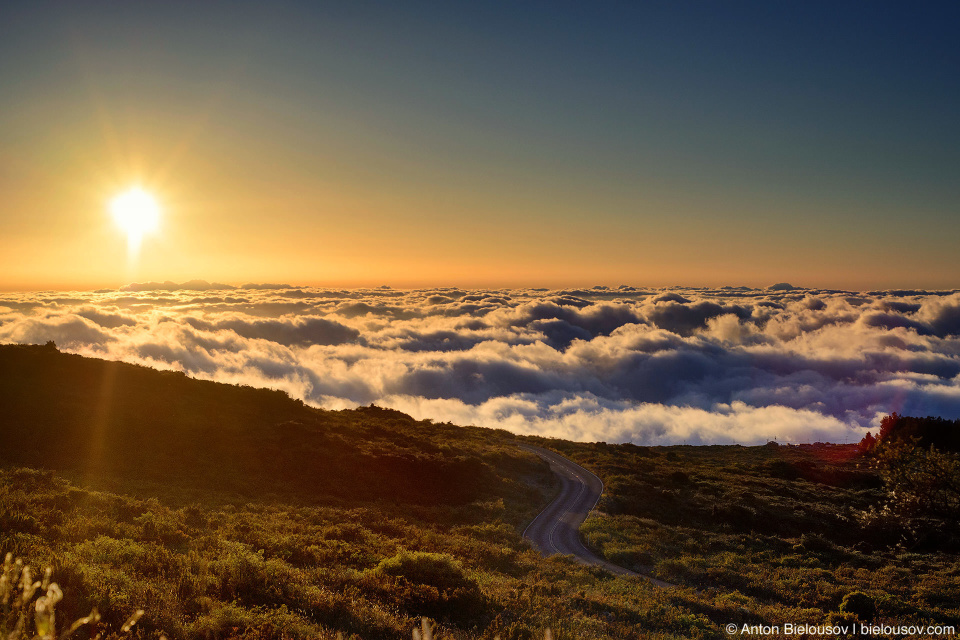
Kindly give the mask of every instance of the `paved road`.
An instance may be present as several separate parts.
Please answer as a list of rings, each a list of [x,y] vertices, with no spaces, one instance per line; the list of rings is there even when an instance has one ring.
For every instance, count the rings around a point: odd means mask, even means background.
[[[582,544],[579,534],[579,527],[596,504],[603,490],[603,483],[597,476],[555,452],[530,445],[519,445],[524,449],[536,454],[546,461],[561,483],[560,493],[528,526],[522,534],[545,556],[564,554],[572,555],[583,564],[598,566],[618,575],[641,577],[661,587],[672,587],[673,585],[613,564],[597,556]]]

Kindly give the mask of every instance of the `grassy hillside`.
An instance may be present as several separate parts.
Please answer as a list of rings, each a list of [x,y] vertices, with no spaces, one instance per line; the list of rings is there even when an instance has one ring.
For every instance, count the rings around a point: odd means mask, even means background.
[[[860,515],[884,499],[880,476],[853,447],[641,447],[520,438],[505,432],[416,421],[400,413],[373,407],[340,412],[314,410],[277,392],[196,381],[182,375],[58,353],[53,347],[0,345],[0,547],[38,566],[51,566],[65,596],[56,609],[60,626],[97,608],[103,615],[98,631],[114,631],[138,607],[147,611],[135,629],[145,637],[198,638],[408,638],[422,615],[437,621],[443,637],[517,640],[542,637],[548,627],[556,638],[725,638],[724,625],[841,622],[954,623],[959,619],[958,558],[934,547],[909,547],[902,531],[869,524]],[[554,448],[595,471],[606,483],[605,495],[584,528],[586,542],[616,563],[650,571],[682,586],[668,591],[578,565],[568,558],[541,559],[521,538],[519,531],[554,491],[547,465],[516,447],[524,440]]]
[[[180,374],[62,354],[52,347],[0,346],[0,461],[0,548],[39,566],[51,565],[66,597],[58,606],[59,620],[77,619],[95,607],[104,615],[100,627],[115,630],[138,607],[147,611],[137,628],[148,636],[163,633],[172,638],[334,637],[338,632],[366,639],[407,637],[421,616],[430,616],[449,637],[528,639],[552,627],[555,637],[631,637],[640,625],[657,633],[681,633],[689,627],[683,604],[650,605],[664,600],[662,594],[577,565],[568,559],[543,560],[522,541],[519,531],[551,495],[553,480],[545,463],[516,447],[516,438],[505,432],[420,422],[398,412],[375,408],[335,412],[315,410],[276,392],[192,380]]]
[[[604,497],[581,531],[587,543],[608,559],[625,567],[649,571],[661,579],[700,589],[707,598],[696,609],[717,620],[722,603],[739,603],[735,623],[775,625],[801,621],[810,624],[851,620],[843,602],[852,593],[862,593],[873,608],[859,618],[881,624],[960,625],[960,558],[952,535],[956,520],[926,521],[927,531],[912,532],[898,521],[878,523],[871,510],[885,501],[886,489],[871,457],[863,455],[856,445],[813,444],[809,445],[639,447],[630,445],[582,444],[555,442],[553,447],[601,476],[606,481]]]

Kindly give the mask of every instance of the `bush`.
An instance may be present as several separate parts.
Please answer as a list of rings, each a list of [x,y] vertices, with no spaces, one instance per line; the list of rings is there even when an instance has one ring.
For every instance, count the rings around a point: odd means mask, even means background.
[[[454,620],[459,619],[468,619],[481,611],[484,605],[484,600],[477,583],[466,574],[461,564],[449,554],[401,551],[397,554],[380,562],[374,570],[367,572],[368,584],[373,580],[373,588],[385,596],[392,598],[398,606],[410,613]]]
[[[443,593],[473,587],[477,584],[466,576],[460,563],[448,554],[402,551],[396,555],[380,562],[376,568],[376,572],[395,577],[402,577],[413,583],[433,586]]]
[[[872,621],[876,614],[876,606],[872,597],[860,591],[854,591],[844,596],[839,609],[841,613],[851,613],[857,616],[859,619],[867,622]]]

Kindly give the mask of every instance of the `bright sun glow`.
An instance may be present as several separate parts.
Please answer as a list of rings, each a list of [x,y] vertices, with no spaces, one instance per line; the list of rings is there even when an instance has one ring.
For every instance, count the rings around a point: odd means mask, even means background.
[[[110,210],[117,224],[127,233],[130,253],[136,253],[145,234],[155,231],[159,225],[160,207],[153,196],[139,187],[133,187],[128,190],[114,197],[110,204]]]

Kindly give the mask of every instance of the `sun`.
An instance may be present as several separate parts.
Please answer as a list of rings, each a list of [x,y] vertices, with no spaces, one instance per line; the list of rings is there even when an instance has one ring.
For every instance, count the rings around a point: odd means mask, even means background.
[[[160,213],[160,207],[156,200],[151,194],[139,187],[133,187],[115,196],[110,203],[110,210],[116,223],[127,233],[129,248],[133,254],[138,250],[144,235],[156,231],[159,225]]]

